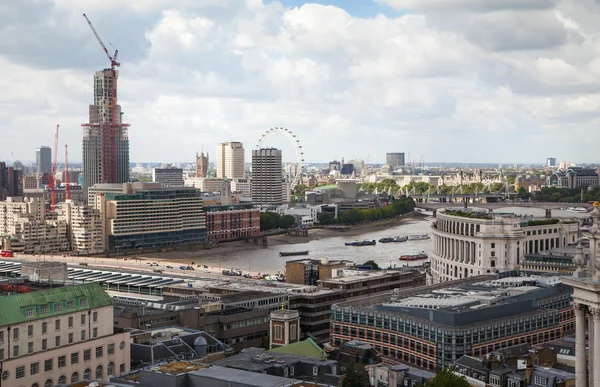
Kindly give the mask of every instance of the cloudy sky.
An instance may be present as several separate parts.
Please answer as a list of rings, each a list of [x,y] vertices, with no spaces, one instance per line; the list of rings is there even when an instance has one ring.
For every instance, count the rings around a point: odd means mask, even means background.
[[[130,123],[130,152],[132,161],[191,161],[199,149],[214,153],[216,143],[229,140],[243,141],[248,151],[256,146],[262,133],[272,127],[288,127],[301,139],[307,161],[360,158],[380,163],[388,151],[408,151],[417,162],[423,157],[426,162],[543,162],[547,156],[578,162],[598,162],[600,145],[600,0],[322,0],[311,3],[293,0],[4,0],[0,6],[0,160],[34,160],[36,145],[52,145],[55,123],[61,123],[61,144],[69,143],[71,160],[81,160],[81,123],[86,122],[94,72],[108,66],[108,61],[81,15],[86,12],[104,39],[119,49],[120,68],[119,95],[126,122]],[[292,148],[284,137],[271,137],[269,145],[281,147],[291,160]]]

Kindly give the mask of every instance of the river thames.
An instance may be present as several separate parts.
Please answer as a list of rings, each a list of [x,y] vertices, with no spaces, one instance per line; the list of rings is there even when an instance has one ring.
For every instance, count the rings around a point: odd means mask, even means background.
[[[216,268],[225,269],[239,269],[245,271],[274,274],[284,272],[286,261],[304,258],[318,259],[327,258],[331,260],[347,260],[359,264],[371,260],[377,263],[381,268],[400,267],[406,265],[419,266],[425,261],[403,262],[398,259],[403,254],[419,252],[423,250],[428,251],[431,245],[431,240],[410,241],[399,243],[378,243],[373,246],[354,247],[344,245],[345,242],[357,240],[372,239],[378,240],[384,237],[422,233],[430,234],[433,216],[409,219],[401,224],[390,228],[373,231],[366,231],[361,235],[347,236],[342,232],[337,236],[313,240],[303,243],[278,245],[254,249],[222,253],[215,249],[215,254],[199,258],[197,262]],[[507,207],[494,210],[494,212],[510,212],[520,215],[533,215],[537,217],[544,217],[545,209],[535,208]],[[575,213],[562,210],[553,210],[551,216],[561,218],[584,218],[590,214]],[[280,257],[278,252],[301,251],[309,250],[309,256]]]

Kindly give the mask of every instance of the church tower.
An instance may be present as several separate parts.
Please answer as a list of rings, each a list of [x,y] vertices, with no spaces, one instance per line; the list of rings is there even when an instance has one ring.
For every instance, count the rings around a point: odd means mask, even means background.
[[[208,172],[209,160],[208,153],[204,156],[203,150],[200,155],[196,154],[196,177],[207,177]]]
[[[300,341],[300,321],[299,312],[296,310],[281,309],[270,313],[270,349],[275,348],[298,342]]]

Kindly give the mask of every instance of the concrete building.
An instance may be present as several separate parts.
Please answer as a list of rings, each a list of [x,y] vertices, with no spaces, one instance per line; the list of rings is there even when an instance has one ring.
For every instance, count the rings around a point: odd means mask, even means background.
[[[574,189],[578,187],[594,187],[600,185],[600,168],[593,169],[593,168],[570,167],[565,169],[556,171],[552,175],[548,177],[546,185],[554,187]]]
[[[232,193],[236,194],[240,194],[243,196],[247,197],[251,197],[251,184],[250,179],[246,178],[242,178],[244,179],[235,179],[231,181],[231,187]]]
[[[299,218],[299,222],[297,222],[298,225],[303,227],[312,226],[318,222],[318,214],[321,213],[321,206],[311,206],[309,205],[293,207],[289,208],[286,204],[284,206],[277,208],[277,213],[281,215],[291,215]]]
[[[425,385],[428,380],[435,377],[435,373],[406,365],[391,365],[381,363],[383,364],[371,365],[367,366],[371,386],[376,387],[397,387],[408,386],[413,387]]]
[[[357,339],[372,344],[383,356],[431,370],[446,368],[464,355],[481,356],[499,349],[519,344],[542,344],[560,337],[574,327],[574,314],[571,304],[572,290],[561,283],[560,277],[550,276],[525,276],[505,277],[480,276],[442,284],[432,285],[418,289],[394,289],[392,296],[388,295],[339,303],[332,306],[331,332],[333,345],[339,348],[345,341]]]
[[[41,146],[36,149],[36,172],[41,174],[48,173],[52,173],[52,159],[51,154],[52,152],[50,146]]]
[[[260,235],[260,210],[252,207],[251,205],[233,205],[231,206],[205,207],[206,213],[206,222],[209,241],[217,241],[232,240],[247,237],[255,237]]]
[[[154,168],[152,172],[152,176],[153,182],[161,183],[168,187],[178,187],[184,185],[183,174],[183,170],[180,168]]]
[[[117,95],[116,84],[119,72],[108,69],[95,72],[93,85],[94,95],[93,105],[89,105],[89,123],[82,124],[83,132],[83,150],[82,154],[83,166],[83,190],[87,193],[88,188],[96,184],[113,183],[123,183],[128,182],[130,177],[129,154],[128,124],[123,124],[121,107],[117,102]]]
[[[556,165],[556,158],[550,157],[546,159],[546,167],[555,167]]]
[[[104,251],[103,236],[104,234],[102,216],[99,210],[87,205],[70,200],[68,200],[59,205],[58,210],[58,219],[64,221],[67,225],[67,231],[69,238],[70,246],[70,250],[76,253],[98,253]]]
[[[396,152],[392,153],[386,153],[386,164],[390,166],[392,170],[395,170],[400,169],[405,166],[405,154],[402,152]]]
[[[97,283],[55,288],[23,294],[9,295],[0,298],[0,352],[2,363],[2,386],[47,386],[64,385],[84,380],[107,380],[107,378],[129,372],[130,346],[130,336],[128,332],[114,331],[112,320],[112,301]]]
[[[220,178],[193,177],[185,179],[185,186],[192,187],[198,189],[202,192],[210,193],[215,192],[221,192],[223,187],[224,179]]]
[[[88,187],[86,199],[87,199],[87,204],[95,208],[99,208],[99,203],[96,203],[98,199],[105,194],[114,193],[114,194],[123,193],[126,188],[124,188],[124,184],[97,184],[93,186]],[[158,184],[153,187],[157,188],[162,187]]]
[[[266,149],[258,149],[252,151],[252,171],[251,192],[253,203],[261,205],[279,205],[283,203],[283,194],[284,188],[282,183],[283,179],[282,166],[282,155],[281,151],[274,148],[268,148]]]
[[[4,162],[0,162],[0,200],[4,200],[8,197],[22,196],[23,192],[22,171],[16,170],[12,167],[6,167],[6,164]]]
[[[196,174],[195,176],[200,178],[204,177],[208,177],[209,165],[209,154],[204,155],[203,150],[199,156],[197,152],[196,154]]]
[[[573,260],[577,267],[572,277],[565,278],[563,282],[574,289],[574,305],[576,321],[576,346],[575,350],[576,358],[575,362],[576,374],[576,387],[600,386],[600,368],[599,364],[600,354],[600,213],[599,202],[594,202],[594,209],[591,214],[593,223],[590,235],[590,253],[587,261],[580,250]],[[589,348],[589,355],[586,360],[586,340]]]
[[[525,255],[532,254],[565,246],[575,243],[579,227],[578,223],[561,222],[557,219],[540,219],[521,217],[510,214],[480,212],[470,209],[445,209],[437,212],[436,222],[432,223],[431,279],[434,283],[473,276],[518,269]]]
[[[546,184],[546,178],[542,176],[530,175],[526,175],[524,176],[517,176],[515,180],[515,191],[518,192],[520,188],[526,188],[529,192],[529,187],[534,186],[541,186]]]
[[[245,177],[245,151],[242,143],[238,142],[225,142],[217,144],[216,160],[217,178],[226,179],[240,179]]]
[[[320,260],[314,259],[307,259],[291,260],[286,262],[285,270],[286,276],[286,282],[289,283],[304,285],[317,285],[318,281],[332,278],[332,274],[334,270],[346,269],[350,265],[354,263],[351,261],[341,261],[337,260],[331,261],[325,257]]]

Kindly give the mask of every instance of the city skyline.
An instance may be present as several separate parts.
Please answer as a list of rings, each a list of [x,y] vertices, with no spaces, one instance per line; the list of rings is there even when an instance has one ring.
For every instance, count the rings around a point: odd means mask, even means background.
[[[125,120],[131,124],[131,160],[156,160],[156,145],[161,144],[160,161],[172,162],[184,154],[194,155],[201,145],[213,150],[217,143],[230,140],[243,142],[249,153],[264,132],[275,125],[291,128],[302,140],[307,160],[358,158],[382,162],[386,152],[402,151],[440,162],[481,162],[542,163],[548,155],[581,163],[594,163],[600,138],[596,133],[600,75],[597,59],[600,9],[589,1],[580,3],[532,1],[524,7],[518,2],[487,2],[484,7],[471,0],[455,4],[450,11],[441,1],[381,0],[377,2],[323,1],[314,5],[299,1],[245,2],[232,0],[215,7],[203,2],[182,0],[166,8],[156,1],[140,5],[107,2],[100,6],[91,2],[64,2],[31,7],[25,1],[9,5],[7,15],[29,14],[27,24],[9,16],[4,23],[14,31],[15,40],[3,45],[0,62],[14,78],[4,80],[5,95],[0,99],[0,131],[13,133],[6,141],[2,160],[31,159],[36,148],[28,139],[35,138],[37,143],[51,144],[55,123],[61,123],[61,144],[69,143],[72,161],[81,160],[81,122],[85,122],[92,94],[93,73],[108,65],[81,14],[87,11],[104,39],[119,49],[122,64],[119,89]],[[43,37],[33,42],[19,40],[35,30]],[[270,145],[282,148],[286,160],[286,141],[284,137]]]

